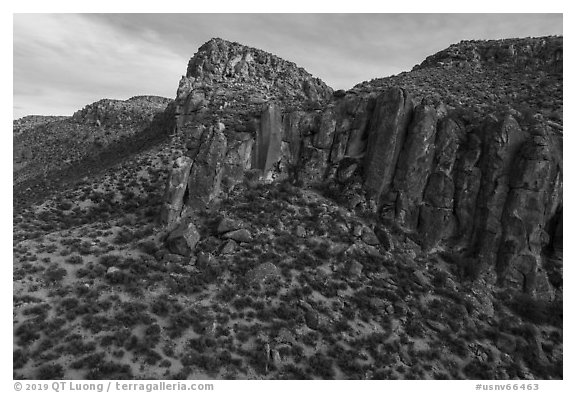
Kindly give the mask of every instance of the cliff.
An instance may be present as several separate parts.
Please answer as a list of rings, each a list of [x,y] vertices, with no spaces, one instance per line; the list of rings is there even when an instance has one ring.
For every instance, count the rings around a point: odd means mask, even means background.
[[[562,89],[556,82],[561,68],[562,37],[510,41],[462,42],[428,58],[411,72],[387,79],[362,84],[334,98],[329,88],[301,69],[270,54],[217,39],[207,42],[190,61],[176,98],[177,129],[188,149],[187,155],[177,160],[166,194],[162,218],[169,227],[228,192],[243,179],[246,171],[257,171],[262,179],[287,179],[304,186],[322,186],[352,209],[375,212],[382,223],[392,222],[414,237],[425,251],[450,250],[477,265],[489,281],[497,280],[501,285],[550,299],[554,296],[543,262],[544,251],[553,252],[561,234],[562,188],[562,127],[556,112],[540,111],[535,101],[553,98],[556,111],[562,111]],[[501,91],[470,91],[469,84],[488,83],[495,73],[506,88]],[[457,68],[464,71],[439,93],[437,87],[445,81],[444,70],[452,71]],[[552,94],[542,94],[529,84],[534,78],[547,85]],[[525,93],[529,90],[531,100],[515,100]],[[404,85],[419,86],[414,94]]]

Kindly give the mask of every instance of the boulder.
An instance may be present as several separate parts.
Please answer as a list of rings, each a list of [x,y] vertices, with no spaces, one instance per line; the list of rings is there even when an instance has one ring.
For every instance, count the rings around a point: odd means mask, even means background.
[[[203,252],[199,252],[197,256],[197,266],[201,268],[214,267],[218,265],[218,261],[216,257],[214,257],[211,253]]]
[[[305,312],[305,320],[306,324],[310,329],[314,329],[315,330],[319,328],[320,324],[320,317],[318,312],[312,309],[310,309]]]
[[[184,220],[171,232],[169,234],[166,240],[167,249],[174,254],[178,254],[187,257],[191,255],[200,239],[200,235],[196,227],[192,221]]]
[[[272,280],[280,278],[281,274],[280,270],[277,266],[270,262],[265,262],[250,270],[246,274],[246,278],[250,284],[264,284]]]
[[[372,246],[376,246],[380,244],[380,242],[378,238],[375,234],[370,228],[364,227],[362,233],[361,238],[363,242],[367,244]]]
[[[240,222],[227,218],[223,218],[220,222],[217,228],[217,234],[221,234],[233,231],[241,228],[242,226]]]
[[[117,267],[113,266],[112,266],[108,268],[106,272],[107,275],[112,275],[121,271],[121,269]]]
[[[238,245],[234,240],[230,239],[224,244],[224,245],[219,253],[224,255],[228,254],[231,254],[237,249]]]
[[[394,245],[391,234],[389,232],[385,227],[381,226],[377,226],[374,231],[375,234],[378,239],[379,243],[383,248],[386,251],[391,251],[394,249]]]
[[[251,234],[248,230],[244,228],[245,229],[240,229],[225,233],[222,237],[226,239],[231,239],[241,243],[243,242],[245,243],[253,241],[252,235]]]
[[[347,272],[350,277],[358,277],[362,274],[363,266],[360,262],[353,260],[354,261],[350,261],[347,265]]]
[[[302,238],[306,237],[307,233],[305,229],[302,225],[298,225],[296,228],[296,236]]]

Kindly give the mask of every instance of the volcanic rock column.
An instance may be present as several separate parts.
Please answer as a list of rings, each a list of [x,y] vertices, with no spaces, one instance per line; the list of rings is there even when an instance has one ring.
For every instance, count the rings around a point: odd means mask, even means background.
[[[502,216],[502,241],[498,252],[497,271],[500,283],[508,287],[515,288],[538,297],[551,297],[551,291],[546,274],[542,266],[542,249],[549,241],[549,236],[545,231],[546,224],[554,215],[559,207],[553,197],[562,193],[556,180],[561,176],[559,160],[561,149],[555,142],[553,137],[544,130],[538,128],[522,147],[514,161],[510,178],[510,190]]]
[[[468,132],[464,141],[459,150],[455,171],[454,213],[456,217],[458,234],[457,239],[461,245],[467,246],[470,244],[473,231],[476,201],[481,181],[481,171],[478,165],[481,153],[481,140],[475,133]]]
[[[188,180],[188,197],[185,202],[188,207],[195,209],[204,207],[216,196],[220,193],[220,184],[222,176],[222,166],[227,149],[227,140],[224,134],[224,125],[221,123],[217,123],[209,128],[205,128],[200,138],[197,150],[187,152],[192,155],[193,162]]]
[[[426,185],[434,157],[434,142],[436,134],[438,115],[434,106],[424,102],[415,108],[413,119],[408,129],[403,147],[400,154],[398,164],[394,176],[393,191],[396,195],[396,208],[395,214],[397,222],[401,225],[410,230],[416,229],[424,189]]]
[[[281,111],[279,107],[273,104],[269,104],[263,111],[261,117],[260,127],[257,134],[256,143],[256,152],[254,156],[253,168],[262,170],[264,178],[269,174],[272,167],[280,159],[282,138],[282,124]]]
[[[433,168],[424,192],[418,225],[418,230],[422,237],[422,246],[425,251],[430,250],[439,244],[441,240],[449,237],[454,229],[454,222],[455,218],[453,212],[455,187],[454,182],[454,170],[457,152],[463,138],[463,132],[459,125],[452,119],[446,118],[439,123],[435,144],[436,148]]]
[[[526,140],[527,135],[511,115],[507,115],[502,121],[498,121],[494,116],[489,116],[483,128],[482,136],[484,137],[481,164],[482,177],[477,202],[477,210],[475,220],[475,243],[478,257],[486,266],[494,266],[502,232],[501,220],[509,190],[509,181],[512,162],[522,144]]]
[[[368,198],[380,207],[382,195],[386,195],[392,186],[393,176],[404,141],[408,125],[413,112],[412,101],[407,92],[399,88],[391,88],[377,97],[374,111],[370,121],[367,149],[364,161],[364,184]]]
[[[175,167],[173,168],[169,178],[164,197],[164,203],[161,210],[160,217],[161,222],[168,227],[172,227],[179,219],[184,203],[184,198],[188,185],[188,180],[193,161],[190,157],[183,156],[175,159]]]

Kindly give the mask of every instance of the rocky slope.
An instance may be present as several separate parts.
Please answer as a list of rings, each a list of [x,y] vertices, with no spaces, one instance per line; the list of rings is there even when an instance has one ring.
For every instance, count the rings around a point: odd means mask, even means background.
[[[149,112],[161,111],[161,100],[143,98],[137,103],[103,101],[90,105],[60,125],[88,133],[140,131],[65,169],[48,172],[41,188],[26,180],[14,186],[15,201],[26,195],[35,199],[14,209],[14,377],[32,379],[333,379],[563,379],[562,282],[562,73],[550,59],[557,57],[562,37],[513,40],[516,55],[537,48],[534,65],[523,59],[500,61],[505,41],[461,43],[428,60],[411,72],[359,84],[349,91],[334,91],[302,69],[263,51],[217,39],[205,43],[190,61],[174,101],[150,123]],[[45,193],[61,177],[68,182]]]
[[[44,195],[60,181],[81,178],[102,167],[109,161],[118,161],[144,146],[149,146],[170,133],[170,123],[173,116],[167,106],[172,100],[166,98],[151,96],[136,96],[125,101],[104,99],[89,105],[75,113],[71,117],[25,118],[16,120],[13,142],[13,174],[15,198],[16,203],[25,202],[34,195]]]
[[[29,115],[13,121],[13,135],[17,135],[25,131],[38,126],[56,121],[64,120],[69,117],[65,116],[53,116],[33,115]]]
[[[561,62],[562,37],[489,42],[463,42],[427,59],[411,73],[360,85],[348,92],[340,92],[330,99],[328,88],[323,95],[306,95],[308,84],[300,84],[300,93],[291,90],[284,100],[285,91],[266,90],[271,96],[258,113],[249,102],[241,120],[230,121],[230,114],[250,100],[225,86],[234,81],[243,93],[241,82],[254,77],[253,89],[265,86],[278,84],[276,77],[258,73],[259,57],[237,55],[253,50],[215,39],[202,47],[189,63],[188,76],[181,83],[177,99],[177,128],[188,148],[188,153],[177,160],[167,191],[163,220],[170,227],[233,188],[248,171],[257,171],[262,179],[289,179],[301,185],[325,187],[348,207],[375,213],[385,222],[394,222],[413,235],[426,251],[444,249],[464,259],[493,283],[551,300],[558,289],[549,284],[544,252],[561,252],[553,246],[561,243],[562,181],[562,126],[549,112],[537,113],[539,100],[552,100],[556,115],[562,111]],[[498,74],[497,82],[505,86],[501,91],[469,89],[476,82],[489,83]],[[206,91],[226,90],[229,96],[224,101],[196,99]],[[316,103],[311,108],[295,105],[293,98],[303,97]],[[419,86],[414,95],[409,88],[388,85],[404,83]],[[194,108],[203,108],[212,115],[210,122]],[[435,78],[446,70],[458,69],[458,73]],[[450,85],[442,85],[444,80],[458,76]],[[288,80],[300,80],[300,74],[293,74]],[[230,67],[230,58],[235,58],[237,67]],[[548,90],[536,90],[541,85],[548,85]],[[216,105],[221,112],[209,111]]]

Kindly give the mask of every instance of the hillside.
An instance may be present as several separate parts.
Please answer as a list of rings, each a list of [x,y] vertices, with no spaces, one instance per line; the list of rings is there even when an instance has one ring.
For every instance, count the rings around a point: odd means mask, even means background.
[[[170,132],[169,115],[164,114],[168,105],[172,100],[160,97],[148,96],[137,96],[124,101],[104,99],[89,105],[75,113],[70,117],[44,118],[32,121],[27,117],[15,121],[15,130],[13,140],[13,176],[15,200],[16,206],[38,200],[35,196],[45,196],[54,190],[61,189],[61,184],[77,180],[118,162],[137,151],[155,144],[160,140],[167,138]]]
[[[66,118],[15,131],[15,147],[33,146],[33,156],[22,154],[24,167],[15,169],[14,256],[14,378],[41,379],[562,379],[563,340],[562,217],[563,201],[561,36],[497,41],[464,41],[428,58],[412,70],[396,76],[364,82],[347,91],[335,91],[296,65],[260,50],[219,39],[209,40],[190,60],[174,100],[140,96],[126,101],[101,100]],[[75,158],[65,163],[66,150],[76,152]]]

